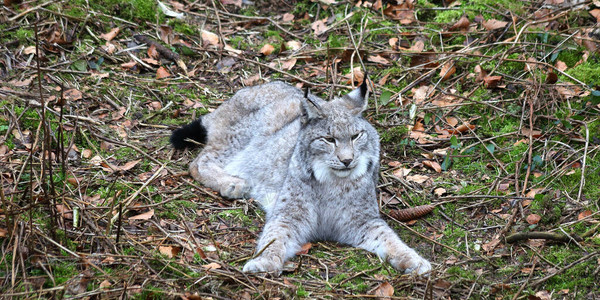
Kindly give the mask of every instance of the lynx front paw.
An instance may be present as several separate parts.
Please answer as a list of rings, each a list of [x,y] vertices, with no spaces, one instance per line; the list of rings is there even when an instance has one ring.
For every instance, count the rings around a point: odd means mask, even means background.
[[[261,256],[251,260],[246,263],[243,269],[243,272],[250,273],[262,273],[264,272],[273,274],[278,276],[281,272],[283,267],[283,263],[279,257],[275,257],[269,258]]]
[[[410,263],[412,264],[412,265],[404,270],[405,274],[415,273],[418,275],[423,275],[428,276],[428,273],[431,271],[432,267],[429,261],[421,257],[419,257],[415,259],[411,259]]]
[[[220,190],[220,194],[224,197],[232,199],[238,199],[242,198],[247,197],[250,191],[250,187],[247,184],[245,180],[236,178],[232,181],[223,185]]]

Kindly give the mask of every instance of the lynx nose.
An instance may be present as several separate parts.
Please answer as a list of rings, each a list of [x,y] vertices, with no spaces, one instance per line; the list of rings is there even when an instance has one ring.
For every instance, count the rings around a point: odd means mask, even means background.
[[[343,163],[347,168],[353,160],[354,159],[349,158],[348,159],[344,159],[340,161]]]

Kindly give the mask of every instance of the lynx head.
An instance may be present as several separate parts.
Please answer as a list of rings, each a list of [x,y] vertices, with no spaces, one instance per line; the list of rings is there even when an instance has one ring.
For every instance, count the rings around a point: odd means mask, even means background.
[[[376,130],[362,117],[362,113],[367,107],[368,103],[367,98],[368,90],[366,80],[360,87],[345,95],[328,102],[307,93],[302,104],[304,122],[299,142],[300,152],[307,164],[308,172],[313,174],[318,182],[329,182],[339,180],[356,179],[372,172],[374,167],[378,166],[379,154],[379,140]]]

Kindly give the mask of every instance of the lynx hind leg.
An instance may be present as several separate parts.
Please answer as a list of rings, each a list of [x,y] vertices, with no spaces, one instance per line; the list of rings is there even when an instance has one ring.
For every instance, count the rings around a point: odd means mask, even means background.
[[[251,189],[249,185],[244,179],[227,174],[223,169],[214,163],[210,163],[206,162],[206,158],[201,154],[189,165],[189,173],[193,178],[209,188],[216,190],[224,197],[232,199],[238,199],[248,197]]]
[[[361,243],[357,246],[376,254],[381,258],[389,262],[394,268],[407,274],[414,273],[427,276],[432,268],[430,262],[423,258],[411,248],[407,246],[387,224],[383,220],[379,219],[372,222],[364,227],[364,238]]]

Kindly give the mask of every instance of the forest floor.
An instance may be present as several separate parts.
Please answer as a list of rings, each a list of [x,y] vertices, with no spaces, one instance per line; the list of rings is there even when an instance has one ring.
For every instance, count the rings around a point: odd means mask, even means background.
[[[327,299],[350,298],[414,299],[600,299],[600,53],[600,2],[555,0],[367,1],[317,0],[312,1],[246,0],[179,1],[123,0],[25,1],[5,0],[0,13],[0,298],[279,299]],[[372,91],[366,118],[379,130],[382,145],[379,200],[383,216],[405,242],[432,262],[434,269],[429,277],[405,276],[366,251],[328,242],[308,243],[278,277],[241,273],[241,267],[251,256],[265,217],[253,200],[227,200],[191,179],[186,168],[198,151],[174,151],[167,141],[172,130],[215,108],[242,87],[280,79],[326,98],[345,93],[362,81],[366,72]],[[423,206],[428,214],[408,216],[403,222],[393,218],[399,209]]]

